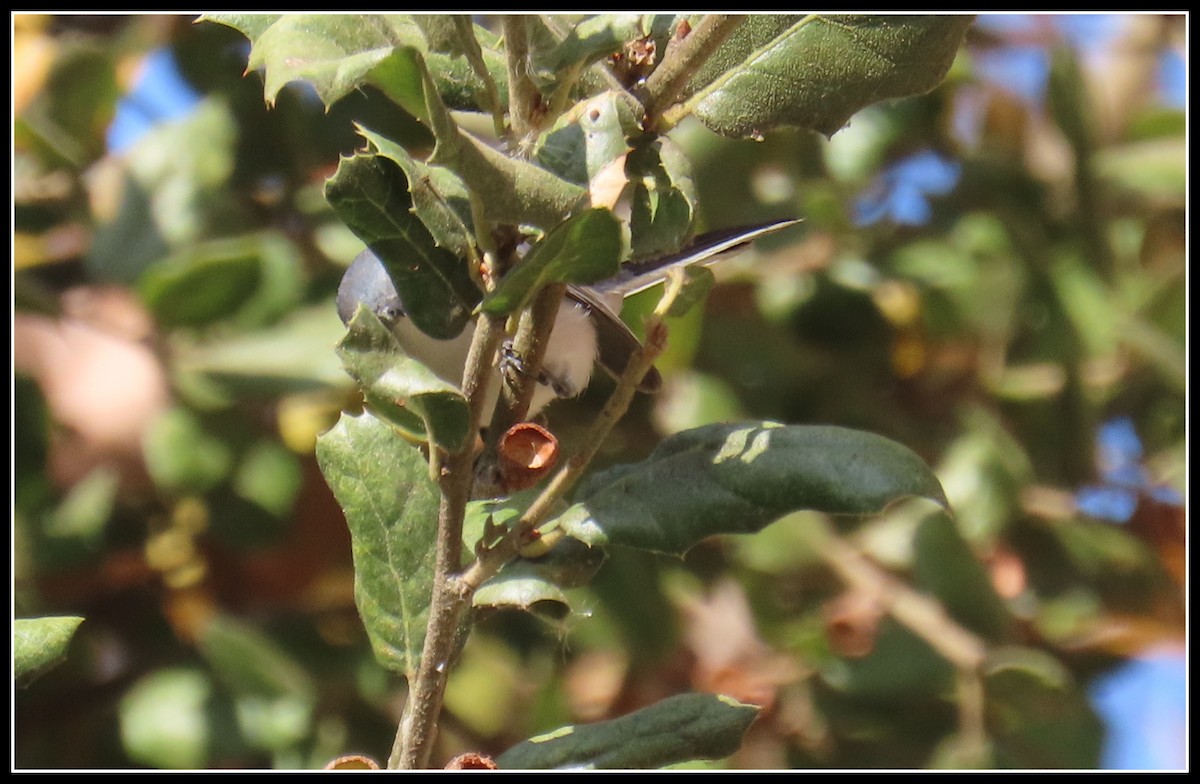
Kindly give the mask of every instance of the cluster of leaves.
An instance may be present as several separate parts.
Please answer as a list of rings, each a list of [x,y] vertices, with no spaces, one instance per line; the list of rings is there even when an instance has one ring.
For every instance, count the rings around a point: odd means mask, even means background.
[[[681,20],[669,15],[530,20],[531,74],[551,118],[523,159],[479,141],[505,124],[490,109],[509,89],[503,42],[440,17],[221,15],[251,40],[249,69],[262,69],[271,111],[262,108],[263,87],[242,77],[246,55],[234,30],[210,22],[170,30],[174,51],[189,80],[207,96],[187,119],[153,131],[125,155],[118,173],[125,187],[106,201],[97,131],[113,111],[119,61],[149,30],[100,46],[53,31],[60,47],[38,94],[17,112],[17,171],[45,189],[67,172],[74,189],[49,198],[18,191],[18,304],[27,312],[66,274],[135,291],[154,319],[172,403],[157,408],[135,449],[150,477],[134,477],[111,460],[83,477],[62,478],[46,420],[64,421],[64,407],[35,372],[39,385],[18,384],[17,497],[18,615],[67,615],[20,628],[19,671],[39,672],[62,654],[82,615],[85,618],[66,662],[17,695],[17,764],[70,767],[318,766],[351,749],[377,751],[391,743],[399,684],[388,672],[410,673],[419,665],[437,494],[427,463],[393,424],[452,448],[466,436],[458,391],[426,387],[426,405],[390,410],[391,389],[367,398],[390,421],[346,414],[322,441],[322,467],[352,530],[350,543],[312,460],[316,432],[327,430],[353,392],[332,348],[366,387],[395,378],[388,336],[362,324],[348,335],[337,322],[330,299],[341,268],[364,243],[387,262],[417,321],[433,335],[461,329],[481,296],[466,260],[476,245],[476,222],[521,224],[539,237],[541,263],[493,292],[486,307],[513,313],[545,281],[610,271],[626,252],[610,208],[622,190],[629,199],[629,241],[635,256],[675,247],[696,225],[722,226],[801,214],[806,241],[777,252],[744,283],[719,292],[701,335],[695,311],[672,326],[673,384],[653,405],[643,401],[615,434],[637,462],[599,472],[558,520],[583,545],[553,558],[516,560],[475,596],[479,625],[463,650],[447,693],[442,749],[473,748],[498,753],[503,766],[655,765],[734,753],[748,723],[759,717],[731,764],[741,767],[1096,766],[1101,733],[1081,687],[1111,662],[1148,638],[1170,637],[1177,621],[1175,505],[1141,494],[1124,529],[1075,513],[1068,494],[1106,474],[1092,464],[1093,426],[1109,414],[1130,414],[1145,438],[1154,478],[1182,466],[1182,190],[1157,160],[1179,161],[1180,113],[1137,112],[1101,134],[1070,50],[1055,57],[1045,114],[985,90],[967,60],[930,96],[859,111],[880,99],[930,90],[954,57],[966,20],[752,16],[678,93],[671,137],[642,133],[611,74],[632,85],[645,74],[629,41],[651,42],[661,56]],[[931,187],[927,228],[853,224],[852,196],[924,148],[957,152],[962,167],[952,203]],[[832,543],[848,540],[938,602],[952,622],[923,625],[898,604],[882,617],[840,600],[879,584]],[[973,147],[941,123],[966,95],[991,101]],[[909,505],[839,523],[800,508],[865,513],[900,495],[943,497],[956,513]],[[1038,171],[1024,153],[1046,142],[1046,126],[1061,133],[1076,168]],[[935,460],[941,485],[909,450],[848,429],[763,426],[757,420],[822,421],[883,433]],[[479,504],[463,535],[468,551],[512,507]],[[563,404],[552,413],[563,442],[594,397]],[[524,736],[580,718],[627,717],[526,742]],[[961,676],[982,642],[981,695]],[[85,230],[84,247],[56,256],[52,240]],[[707,690],[768,709],[694,695],[658,702],[666,693]],[[680,432],[651,451],[652,416],[658,429]],[[316,88],[317,100],[287,85],[299,79]],[[977,36],[971,53],[1003,47]],[[558,621],[530,624],[521,607]],[[600,548],[627,546],[601,565]],[[79,743],[56,741],[67,722]]]

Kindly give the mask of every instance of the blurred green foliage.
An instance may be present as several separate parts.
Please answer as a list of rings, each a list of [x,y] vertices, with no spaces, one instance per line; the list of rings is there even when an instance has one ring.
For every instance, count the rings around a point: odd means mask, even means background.
[[[851,593],[815,543],[830,520],[794,513],[756,535],[704,541],[681,559],[638,553],[610,559],[554,622],[512,611],[485,611],[460,663],[471,693],[451,692],[438,754],[499,753],[530,736],[565,724],[621,715],[682,690],[720,691],[769,706],[726,767],[1099,767],[1104,731],[1085,697],[1087,685],[1123,660],[1158,644],[1182,646],[1186,451],[1186,115],[1155,90],[1158,57],[1183,48],[1183,16],[1125,16],[1112,44],[1083,44],[1052,16],[1015,38],[1002,26],[976,22],[945,83],[925,95],[868,107],[830,138],[789,130],[739,142],[686,122],[671,135],[691,163],[685,182],[663,149],[662,187],[695,190],[699,230],[801,215],[802,237],[766,238],[755,252],[722,268],[705,310],[674,322],[666,391],[640,400],[598,456],[602,465],[641,460],[665,434],[737,417],[861,428],[907,444],[936,469],[955,516],[903,503],[843,532],[870,559],[938,601],[950,618],[993,646],[981,676],[985,738],[963,732],[964,688],[940,651],[899,623],[841,601]],[[372,86],[351,90],[328,110],[306,85],[274,85],[268,109],[261,74],[246,74],[248,43],[236,30],[182,16],[15,16],[14,21],[14,604],[17,618],[84,617],[60,664],[14,692],[16,768],[318,768],[342,753],[384,755],[398,720],[402,681],[377,663],[353,602],[353,569],[347,525],[315,465],[314,439],[357,401],[332,347],[344,336],[331,301],[341,272],[362,246],[322,197],[340,158],[364,146],[355,122],[412,150],[433,144],[427,129]],[[171,118],[138,89],[137,63],[165,47],[197,101]],[[1045,55],[1044,92],[1031,98],[988,77],[994,57],[1031,48]],[[1130,420],[1140,441],[1137,482],[1114,480],[1096,433],[1116,418]],[[952,188],[906,192],[895,167],[929,150],[956,167]],[[555,404],[549,418],[568,449],[608,387],[601,378],[582,399]],[[1119,524],[1075,500],[1090,485],[1133,494],[1131,513]],[[118,153],[104,139],[118,108],[141,114],[148,130]],[[878,197],[880,220],[864,221],[863,194]],[[419,115],[418,96],[391,96]],[[570,61],[599,56],[582,43]]]

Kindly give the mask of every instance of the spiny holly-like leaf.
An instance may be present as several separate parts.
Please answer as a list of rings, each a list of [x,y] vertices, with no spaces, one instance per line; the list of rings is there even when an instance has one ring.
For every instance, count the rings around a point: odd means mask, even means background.
[[[632,252],[635,257],[650,256],[673,251],[680,247],[691,232],[696,197],[688,158],[669,138],[661,137],[650,140],[635,147],[626,160],[626,174],[633,187],[630,222]]]
[[[416,59],[422,76],[427,115],[437,141],[430,163],[444,166],[455,172],[478,197],[488,218],[500,223],[529,224],[547,229],[553,227],[586,201],[586,191],[539,166],[504,154],[461,130],[438,94],[435,82],[423,60],[417,54]]]
[[[755,532],[790,511],[809,509],[834,514],[862,515],[879,511],[898,498],[920,496],[946,506],[944,493],[931,469],[907,447],[870,433],[828,426],[785,426],[773,423],[723,423],[686,431],[666,439],[641,463],[616,467],[598,474],[579,492],[578,502],[557,519],[568,534],[592,545],[618,545],[680,555],[705,537],[718,534]]]
[[[620,222],[609,210],[596,208],[577,215],[556,227],[532,248],[516,267],[503,277],[495,289],[484,298],[480,308],[485,312],[500,314],[511,313],[521,308],[540,286],[550,282],[561,282],[583,284],[592,283],[617,274],[622,250]]]
[[[414,434],[424,434],[437,445],[448,450],[459,449],[467,438],[469,427],[469,413],[466,400],[458,389],[441,379],[419,362],[407,356],[392,333],[373,312],[360,305],[348,327],[348,332],[336,349],[348,373],[359,383],[368,404],[376,415],[393,423]]]
[[[408,181],[414,212],[439,246],[448,250],[461,259],[468,259],[474,251],[474,237],[468,191],[458,176],[444,167],[430,166],[412,156],[400,145],[368,129],[359,127],[359,132],[381,156],[393,161],[403,169]]]
[[[687,99],[683,110],[695,114],[710,130],[731,137],[757,137],[778,126],[803,126],[832,136],[857,111],[879,101],[928,92],[943,80],[973,16],[934,16],[814,15],[799,17],[752,15],[689,84],[694,93]]]
[[[445,103],[457,109],[478,109],[475,100],[480,81],[464,58],[430,51],[424,32],[410,15],[397,14],[207,14],[200,18],[235,28],[248,37],[252,44],[247,70],[264,69],[264,94],[270,104],[284,85],[297,79],[311,83],[327,107],[365,84],[373,85],[417,117],[423,117],[423,88],[419,71],[414,66],[410,52],[424,52],[433,64],[438,89]],[[489,74],[502,94],[507,89],[505,61],[491,34],[477,26],[476,31]]]
[[[356,602],[376,656],[386,666],[411,678],[417,670],[425,632],[433,580],[433,560],[439,499],[437,485],[428,477],[428,465],[418,450],[388,424],[368,414],[355,417],[344,413],[335,426],[318,439],[316,454],[322,473],[345,514],[352,538]]]
[[[386,157],[360,153],[340,161],[337,172],[326,183],[326,196],[336,213],[371,249],[384,265],[404,305],[407,317],[426,334],[443,339],[455,337],[461,333],[478,299],[478,291],[470,277],[466,262],[448,249],[438,246],[431,232],[412,210],[413,202],[408,179],[400,166]]]
[[[720,695],[692,693],[674,696],[617,719],[586,725],[567,726],[523,742],[503,753],[497,760],[502,769],[652,769],[690,760],[717,759],[730,755],[740,747],[743,735],[758,714],[759,708]]]
[[[13,620],[13,673],[18,682],[27,683],[38,675],[57,664],[65,657],[68,646],[75,632],[84,619],[76,616],[63,616]]]

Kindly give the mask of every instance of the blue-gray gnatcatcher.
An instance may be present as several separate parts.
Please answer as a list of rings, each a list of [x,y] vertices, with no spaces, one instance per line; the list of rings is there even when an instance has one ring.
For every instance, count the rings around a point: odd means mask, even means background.
[[[752,240],[799,223],[789,219],[701,234],[680,251],[647,259],[624,263],[617,276],[590,286],[570,286],[556,316],[528,414],[532,417],[554,399],[575,397],[587,387],[597,362],[613,375],[620,375],[638,344],[637,338],[618,316],[624,298],[662,282],[673,267],[713,263],[747,246]],[[472,330],[466,328],[457,338],[437,339],[424,334],[406,318],[404,305],[382,263],[370,250],[365,250],[349,265],[340,284],[336,301],[338,313],[344,324],[349,322],[361,302],[390,327],[404,351],[443,379],[457,386],[462,380]],[[661,378],[653,368],[642,383],[643,391],[655,391],[661,384]],[[495,373],[485,411],[490,411],[499,392],[500,374]],[[519,365],[520,357],[513,357],[507,343],[501,361]]]

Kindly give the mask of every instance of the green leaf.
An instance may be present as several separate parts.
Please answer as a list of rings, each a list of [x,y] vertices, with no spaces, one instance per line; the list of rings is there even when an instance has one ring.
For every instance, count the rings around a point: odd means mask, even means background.
[[[14,619],[13,624],[13,677],[20,683],[28,684],[32,679],[61,662],[65,658],[69,644],[75,632],[84,619],[76,616],[63,616],[26,619]]]
[[[328,349],[344,334],[344,328],[329,302],[322,302],[319,306],[297,310],[271,328],[197,344],[178,341],[174,347],[173,370],[184,377],[201,378],[229,395],[271,396],[295,392],[344,387],[348,382],[336,355]]]
[[[576,69],[622,51],[626,43],[648,36],[653,37],[662,46],[673,29],[674,14],[599,14],[584,19],[572,28],[565,38],[554,47],[534,58],[534,74],[541,82],[550,83],[561,77],[563,73]]]
[[[371,154],[358,154],[341,160],[336,174],[326,182],[326,196],[334,210],[380,259],[391,278],[413,324],[430,336],[446,339],[460,334],[478,300],[478,291],[471,279],[465,261],[449,250],[438,246],[431,232],[414,213],[408,178],[400,166],[388,158]]]
[[[694,92],[683,107],[695,115],[711,130],[730,137],[758,137],[779,126],[795,126],[814,129],[828,136],[840,129],[856,111],[879,101],[924,93],[934,88],[946,74],[973,17],[965,15],[931,16],[815,15],[787,17],[754,14],[689,83]]]
[[[683,245],[691,231],[697,197],[691,175],[689,160],[679,147],[667,138],[661,137],[635,147],[627,158],[626,173],[633,187],[630,222],[631,242],[634,257],[646,257],[675,251]]]
[[[474,252],[475,239],[468,192],[458,176],[442,167],[428,165],[412,157],[404,148],[387,138],[361,127],[358,132],[371,143],[379,155],[394,161],[403,169],[408,181],[415,214],[440,246],[447,249],[460,258],[469,258]]]
[[[103,280],[124,283],[135,282],[148,267],[173,251],[213,237],[233,235],[248,223],[244,205],[227,187],[235,166],[238,126],[228,104],[219,99],[206,98],[185,118],[150,129],[122,158],[125,171],[118,196],[119,204],[109,218],[108,209],[96,227],[86,261],[88,272]]]
[[[448,450],[458,449],[467,439],[469,432],[469,414],[467,402],[458,389],[438,377],[421,363],[407,356],[392,333],[373,312],[360,305],[349,325],[349,331],[335,349],[347,371],[361,386],[367,402],[375,414],[413,433],[426,434],[434,443]]]
[[[172,668],[155,671],[139,679],[121,698],[118,708],[118,715],[122,744],[129,757],[137,763],[155,768],[174,769],[197,769],[206,767],[212,750],[222,746],[212,737],[215,723],[210,717],[216,689],[207,674],[197,669]]]
[[[563,537],[548,553],[537,558],[520,557],[505,565],[501,572],[483,585],[473,596],[473,607],[506,607],[534,611],[560,620],[570,610],[570,603],[564,590],[587,584],[603,564],[607,554],[601,549],[590,547],[570,537]]]
[[[43,531],[52,538],[75,540],[88,547],[96,548],[100,545],[105,525],[112,515],[118,496],[120,477],[116,469],[105,464],[94,469],[72,486],[57,507],[46,514]]]
[[[579,493],[578,502],[557,519],[567,533],[591,545],[619,545],[681,555],[702,539],[715,534],[755,532],[792,510],[809,509],[834,514],[862,515],[879,511],[897,499],[917,495],[946,507],[945,497],[935,475],[919,457],[902,445],[870,433],[825,426],[787,426],[767,422],[711,425],[680,433],[665,440],[641,463],[616,467],[595,475]]]
[[[740,747],[743,735],[757,716],[760,709],[720,695],[691,693],[677,695],[617,719],[587,725],[567,726],[523,742],[503,753],[496,761],[501,769],[638,769],[659,768],[680,762],[701,759],[716,759],[730,755]]]
[[[529,224],[546,229],[555,226],[587,200],[587,193],[584,189],[532,163],[506,155],[461,130],[438,95],[433,79],[419,55],[417,61],[422,75],[427,113],[437,142],[430,163],[444,166],[454,171],[479,199],[486,217],[498,223]]]
[[[439,497],[437,485],[428,477],[428,465],[419,451],[388,424],[369,415],[355,417],[343,413],[336,426],[318,439],[316,454],[321,471],[345,514],[350,531],[354,565],[356,602],[377,659],[388,668],[404,674],[411,682],[417,670],[425,632],[433,581],[433,565]]]
[[[666,315],[672,318],[677,318],[687,314],[691,309],[705,300],[715,284],[715,277],[710,268],[702,266],[690,266],[679,269],[679,273],[683,276],[684,280],[679,292],[671,303]]]
[[[480,82],[464,58],[429,52],[425,34],[411,16],[402,14],[286,14],[282,15],[208,14],[201,19],[231,26],[247,36],[252,44],[247,70],[264,68],[264,92],[268,103],[273,103],[282,87],[295,79],[311,83],[327,108],[364,84],[374,85],[415,116],[423,117],[421,77],[412,60],[412,52],[423,52],[433,65],[437,87],[447,104],[460,109],[479,109],[474,100]],[[495,46],[495,38],[478,26],[476,30],[489,72],[501,93],[507,90],[505,61]]]
[[[606,279],[617,273],[622,251],[621,227],[618,219],[607,209],[594,208],[575,216],[555,228],[531,248],[522,261],[502,278],[494,290],[484,298],[480,308],[485,312],[495,314],[508,314],[520,309],[541,286],[553,282],[584,284]]]
[[[256,628],[231,617],[218,616],[207,625],[199,642],[200,653],[233,696],[242,734],[255,746],[267,749],[287,749],[310,734],[316,697],[316,687],[309,675],[291,656]]]
[[[115,106],[123,91],[118,79],[116,59],[120,56],[112,47],[79,36],[62,38],[56,45],[54,55],[44,78],[44,85],[20,111],[19,119],[14,124],[14,134],[18,140],[18,147],[32,148],[48,154],[49,161],[56,169],[64,163],[80,172],[105,154],[105,135],[101,132],[112,120]]]
[[[295,454],[274,440],[260,439],[247,449],[235,471],[233,478],[233,488],[240,497],[252,502],[277,517],[282,518],[290,512],[303,482],[303,470]]]
[[[189,246],[146,271],[139,280],[139,293],[160,323],[166,327],[197,327],[235,316],[242,321],[265,322],[286,312],[300,300],[303,294],[301,261],[293,245],[281,236],[273,233],[229,238]]]
[[[427,43],[429,51],[451,54],[462,54],[459,37],[453,20],[449,15],[439,14],[418,14],[413,16],[413,21],[421,31]]]
[[[953,520],[947,514],[934,514],[925,518],[918,527],[914,543],[913,578],[917,587],[939,599],[952,618],[993,642],[1001,641],[1007,633],[1012,620],[984,568],[958,530]]]
[[[1099,765],[1103,726],[1065,665],[1044,651],[1018,648],[993,650],[984,666],[984,677],[988,726],[994,742],[999,766],[1013,768],[1051,768],[1094,769]]]
[[[178,495],[199,494],[211,490],[228,475],[233,463],[233,458],[230,448],[226,443],[210,434],[195,413],[183,407],[177,407],[166,411],[153,422],[143,437],[143,450],[147,468],[156,485],[166,493]]]
[[[629,151],[630,147],[627,137],[637,132],[637,120],[626,102],[619,99],[615,92],[607,91],[580,102],[562,115],[551,129],[540,137],[535,148],[535,160],[543,167],[566,180],[579,185],[588,185],[610,164],[618,160]]]

